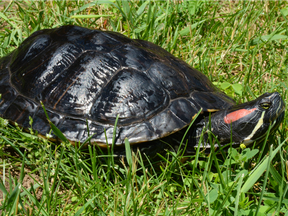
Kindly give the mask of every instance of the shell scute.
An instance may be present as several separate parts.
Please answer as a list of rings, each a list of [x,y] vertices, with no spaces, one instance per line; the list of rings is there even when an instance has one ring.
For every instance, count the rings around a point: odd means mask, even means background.
[[[44,34],[40,35],[36,35],[28,40],[25,40],[19,48],[15,52],[11,62],[11,70],[13,71],[17,70],[18,66],[29,62],[36,57],[46,48],[50,45],[51,41],[51,39],[49,35]]]
[[[85,53],[72,64],[69,68],[62,72],[62,74],[50,83],[48,87],[41,93],[41,97],[45,104],[55,110],[59,110],[61,112],[80,116],[88,118],[88,115],[94,101],[98,96],[102,89],[111,78],[121,65],[115,61],[111,61],[110,55],[104,55],[90,51]]]
[[[157,114],[167,106],[169,102],[169,97],[165,91],[154,83],[144,74],[132,69],[124,69],[118,72],[108,84],[103,88],[102,93],[93,106],[91,110],[91,115],[93,119],[99,122],[106,123],[113,125],[116,119],[117,114],[119,114],[119,125],[122,125],[134,123],[148,119]]]
[[[0,103],[0,116],[3,116],[6,110],[13,102],[17,95],[17,92],[11,86],[7,85],[1,85],[1,82],[0,85],[1,86],[0,91],[1,96]]]
[[[170,134],[175,132],[187,126],[187,123],[183,122],[182,120],[172,113],[170,109],[168,108],[166,108],[166,109],[159,113],[149,120],[149,121],[154,129],[155,133],[152,140],[153,140],[170,135]]]
[[[188,100],[195,104],[196,104],[202,108],[204,112],[209,112],[209,110],[221,110],[229,107],[235,104],[234,100],[233,100],[227,96],[223,93],[219,92],[201,92],[195,91],[191,93],[191,96]]]
[[[10,85],[9,78],[9,72],[6,66],[7,65],[7,61],[9,58],[8,59],[7,57],[0,60],[0,68],[0,92],[1,96],[0,103],[0,116],[3,116],[6,110],[14,100],[18,94],[16,90]]]
[[[131,68],[138,70],[143,72],[149,69],[149,68],[157,58],[157,56],[156,55],[146,51],[137,47],[134,47],[133,44],[126,44],[116,49],[111,52],[111,56],[115,59],[120,62],[122,67]]]
[[[51,128],[48,121],[43,109],[41,108],[39,108],[36,112],[34,116],[33,121],[32,127],[33,129],[38,131],[38,133],[45,136],[47,134],[51,131]],[[62,121],[64,117],[64,116],[46,109],[46,111],[48,115],[51,122],[57,127]],[[53,138],[56,138],[56,136],[52,133]]]
[[[189,97],[189,93],[190,93],[188,84],[186,81],[184,76],[181,71],[177,70],[163,62],[155,61],[146,73],[154,83],[157,83],[167,90],[168,90],[170,98],[172,99],[180,97]]]
[[[109,36],[110,35],[106,33],[101,31],[94,30],[93,32],[89,32],[89,34],[87,34],[74,40],[73,41],[81,46],[85,50],[95,51],[103,53],[107,53],[122,46],[123,44],[122,42],[114,38]]]
[[[58,129],[64,134],[67,139],[74,142],[78,142],[83,143],[88,138],[87,121],[83,119],[76,118],[70,117],[65,117],[62,122],[58,125]],[[88,128],[90,124],[90,123],[88,120]],[[92,131],[90,135],[93,134]]]
[[[174,115],[176,116],[187,125],[192,121],[194,115],[198,113],[199,110],[194,108],[193,105],[187,99],[181,98],[180,99],[174,100],[171,103],[169,107],[169,108],[173,114]]]
[[[28,128],[30,126],[29,123],[29,117],[30,115],[32,119],[34,115],[34,114],[37,110],[39,106],[39,105],[32,101],[32,100],[22,97],[24,96],[18,95],[14,100],[9,106],[6,110],[4,114],[4,118],[6,118],[13,122],[17,122],[20,126],[24,128]]]
[[[59,42],[55,42],[50,46],[40,55],[36,56],[28,62],[14,66],[14,63],[11,67],[11,81],[15,88],[24,95],[31,98],[35,98],[52,82],[68,68],[79,56],[83,50],[76,46],[70,43],[66,43],[62,44]]]

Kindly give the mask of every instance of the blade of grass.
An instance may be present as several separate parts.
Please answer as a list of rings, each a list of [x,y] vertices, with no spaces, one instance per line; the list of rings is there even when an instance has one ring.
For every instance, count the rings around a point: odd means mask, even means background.
[[[267,167],[269,160],[272,160],[280,149],[285,143],[288,139],[287,137],[274,151],[272,151],[271,155],[270,155],[264,159],[260,165],[255,169],[252,171],[248,178],[245,182],[241,189],[241,193],[246,193],[255,183],[261,176],[263,174]]]

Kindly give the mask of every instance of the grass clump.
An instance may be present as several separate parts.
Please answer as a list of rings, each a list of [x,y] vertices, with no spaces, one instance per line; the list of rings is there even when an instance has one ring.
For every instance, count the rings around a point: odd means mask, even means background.
[[[207,155],[199,151],[194,155],[187,157],[171,151],[161,163],[153,164],[142,153],[128,154],[124,160],[116,163],[111,155],[99,155],[95,146],[90,146],[85,150],[75,147],[64,141],[60,144],[55,144],[38,136],[37,132],[32,130],[27,133],[16,125],[12,127],[4,120],[0,120],[0,167],[1,174],[0,189],[2,193],[0,210],[2,215],[125,215],[288,215],[287,179],[286,166],[287,154],[287,113],[282,124],[274,135],[267,136],[262,146],[243,149],[216,150]],[[265,92],[278,91],[287,102],[287,24],[288,6],[286,1],[225,1],[221,2],[211,1],[104,1],[0,1],[0,56],[4,56],[20,45],[23,40],[37,30],[71,24],[87,27],[120,32],[132,38],[148,40],[162,47],[204,73],[224,91],[240,103],[256,98]],[[129,142],[125,146],[129,150]]]

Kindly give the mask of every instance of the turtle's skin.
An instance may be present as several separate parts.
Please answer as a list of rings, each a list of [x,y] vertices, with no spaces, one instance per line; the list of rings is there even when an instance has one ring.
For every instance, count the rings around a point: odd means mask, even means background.
[[[206,76],[158,46],[147,41],[131,39],[118,33],[89,29],[76,26],[63,26],[55,29],[47,29],[35,32],[22,43],[20,47],[7,56],[0,59],[0,93],[2,97],[0,101],[0,116],[25,128],[29,127],[29,116],[33,117],[33,128],[44,136],[49,133],[50,127],[40,103],[42,101],[51,120],[70,141],[83,143],[88,137],[87,126],[88,125],[92,143],[104,148],[112,144],[113,130],[117,114],[119,114],[116,134],[115,145],[121,154],[126,136],[131,145],[149,153],[163,151],[163,145],[159,138],[171,143],[172,147],[178,145],[185,131],[198,112],[202,109],[201,114],[197,119],[197,123],[192,126],[187,136],[188,149],[194,149],[198,144],[198,136],[206,125],[208,113],[213,112],[211,116],[211,131],[217,136],[221,146],[231,142],[231,127],[233,144],[248,144],[263,139],[271,123],[273,125],[272,130],[276,129],[284,117],[284,102],[278,93],[266,93],[255,100],[244,104],[236,105],[234,101],[215,87]],[[203,142],[208,148],[207,135]],[[105,136],[106,129],[107,143]]]

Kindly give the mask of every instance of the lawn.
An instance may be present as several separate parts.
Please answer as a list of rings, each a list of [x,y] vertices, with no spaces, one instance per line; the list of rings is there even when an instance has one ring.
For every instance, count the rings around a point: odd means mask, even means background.
[[[276,132],[266,137],[265,141],[259,145],[253,145],[240,149],[231,148],[227,151],[216,149],[207,154],[198,149],[194,155],[184,156],[179,152],[168,152],[163,158],[161,162],[153,163],[139,152],[135,154],[127,151],[126,158],[120,160],[109,155],[101,155],[95,146],[80,149],[67,142],[53,143],[44,138],[39,137],[37,131],[32,130],[28,133],[16,125],[12,127],[5,119],[0,119],[0,209],[0,215],[231,215],[288,215],[288,167],[287,162],[288,117],[286,112],[284,120]],[[238,103],[246,102],[254,99],[266,92],[279,92],[284,100],[288,100],[287,54],[288,32],[288,5],[286,1],[166,1],[122,1],[118,0],[80,1],[0,1],[0,57],[5,56],[19,46],[23,40],[37,30],[71,24],[96,29],[115,31],[132,38],[147,40],[160,46],[202,72],[222,90]]]

